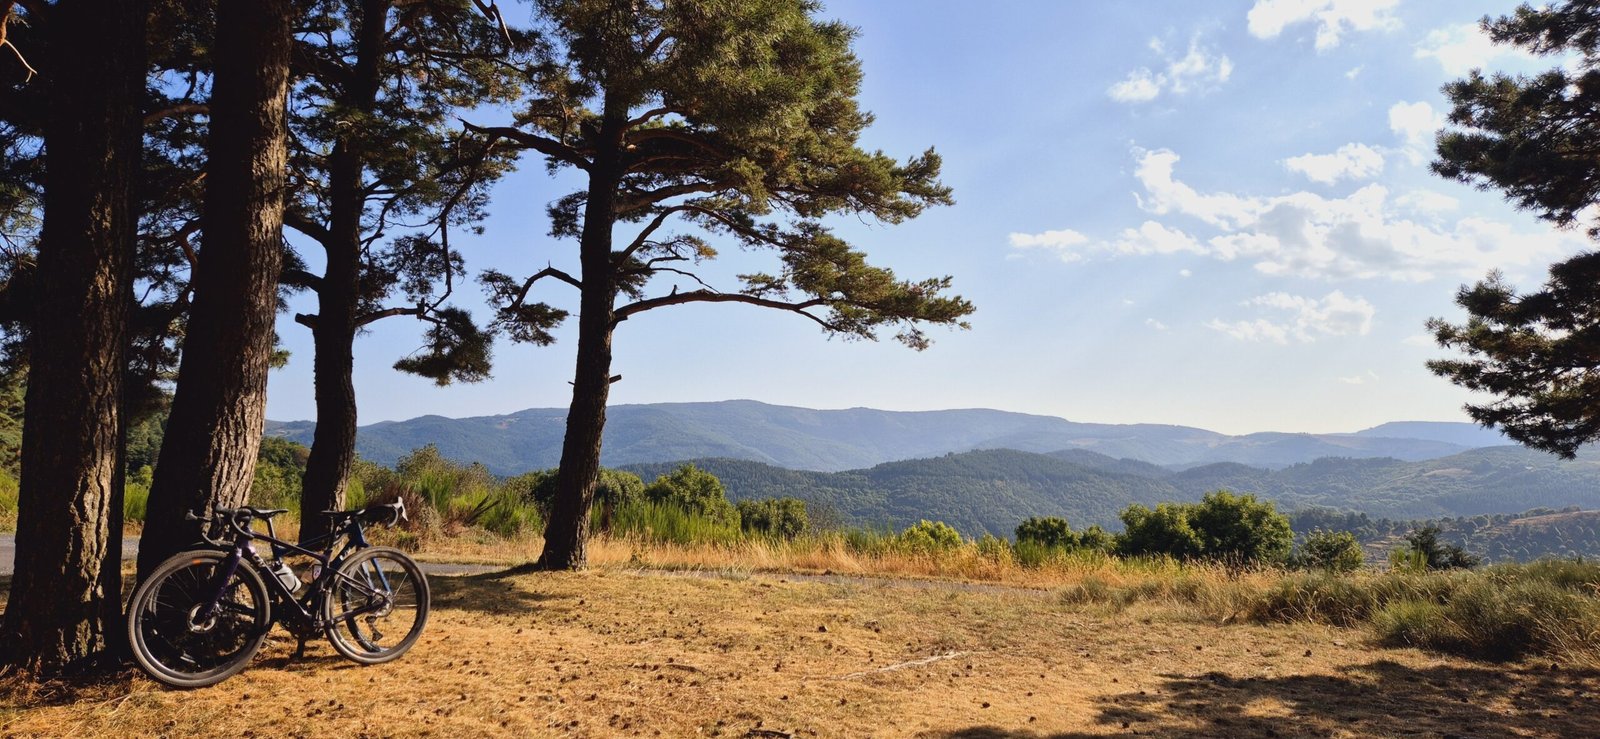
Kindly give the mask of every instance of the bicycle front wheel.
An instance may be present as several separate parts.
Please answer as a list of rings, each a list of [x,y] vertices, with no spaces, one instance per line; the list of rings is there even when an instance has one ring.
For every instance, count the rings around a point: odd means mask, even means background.
[[[174,687],[193,688],[214,685],[244,669],[258,651],[270,627],[270,603],[265,585],[248,563],[240,562],[226,582],[221,582],[228,553],[212,550],[193,550],[176,555],[160,565],[135,592],[128,609],[127,625],[130,648],[139,667],[158,681]]]
[[[379,664],[398,658],[414,645],[425,627],[429,612],[430,596],[427,580],[416,562],[399,550],[383,547],[360,550],[338,566],[323,600],[322,613],[328,639],[341,655],[361,664]]]

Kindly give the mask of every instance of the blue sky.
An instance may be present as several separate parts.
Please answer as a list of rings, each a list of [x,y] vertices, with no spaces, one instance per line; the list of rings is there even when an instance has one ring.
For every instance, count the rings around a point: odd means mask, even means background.
[[[748,398],[814,408],[870,407],[899,410],[987,407],[1099,422],[1184,424],[1224,431],[1351,431],[1392,420],[1464,420],[1465,393],[1428,374],[1422,362],[1442,354],[1423,333],[1428,317],[1460,318],[1451,301],[1457,286],[1500,268],[1518,285],[1537,285],[1550,262],[1586,247],[1580,232],[1559,232],[1487,194],[1429,174],[1433,134],[1447,109],[1439,87],[1472,68],[1530,72],[1560,63],[1491,46],[1475,28],[1479,17],[1510,12],[1513,1],[1291,0],[1108,3],[855,0],[830,2],[825,13],[860,28],[857,50],[866,71],[862,104],[878,116],[864,143],[902,157],[936,146],[958,203],[896,227],[839,218],[838,231],[905,278],[952,274],[957,291],[978,305],[970,331],[933,330],[934,347],[919,354],[896,343],[829,340],[804,318],[743,305],[689,305],[642,314],[618,327],[613,404]],[[356,363],[361,424],[433,414],[460,417],[568,405],[575,341],[566,328],[549,348],[498,343],[492,381],[441,388],[389,368],[420,345],[420,327],[411,320],[389,319],[357,342]],[[577,185],[570,176],[553,180],[532,160],[497,188],[485,234],[458,240],[472,272],[488,267],[525,276],[550,263],[577,273],[575,245],[550,239],[543,206]],[[268,416],[280,420],[313,418],[310,333],[285,318],[278,327],[294,358],[270,380]],[[709,270],[714,284],[733,289],[732,274],[771,266],[771,256],[728,248]],[[541,282],[551,302],[576,309],[575,296]],[[486,311],[475,285],[457,292],[476,314]]]

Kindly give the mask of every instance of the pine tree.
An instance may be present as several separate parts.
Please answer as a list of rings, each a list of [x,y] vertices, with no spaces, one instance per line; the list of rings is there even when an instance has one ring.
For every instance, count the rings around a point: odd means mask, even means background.
[[[243,503],[249,491],[264,423],[266,375],[273,356],[274,320],[277,310],[287,156],[286,131],[292,21],[296,13],[292,0],[261,0],[247,3],[219,2],[216,12],[213,93],[210,100],[200,252],[192,280],[194,294],[170,415],[151,489],[139,560],[141,578],[166,558],[198,538],[198,525],[184,520],[185,511]]]
[[[51,154],[44,168],[20,177],[10,166],[3,190],[11,199],[0,205],[16,218],[27,217],[30,194],[42,191],[43,222],[32,271],[40,287],[31,296],[27,354],[32,368],[26,399],[14,578],[0,634],[0,660],[40,675],[83,668],[115,646],[120,623],[121,497],[119,443],[123,422],[123,375],[137,216],[133,194],[140,164],[140,105],[144,84],[144,31],[148,7],[142,0],[64,1],[50,5],[30,5],[31,42],[16,58],[37,60],[39,72],[6,69],[0,103],[29,99],[43,105],[30,111],[6,110],[9,155],[35,124]],[[17,4],[0,1],[0,41],[18,43],[10,34]]]
[[[512,147],[491,145],[451,125],[453,115],[482,105],[500,103],[516,92],[512,61],[530,44],[527,36],[504,28],[492,4],[483,13],[462,3],[379,0],[319,0],[307,8],[301,25],[320,31],[300,35],[296,41],[297,75],[291,93],[291,183],[294,190],[285,224],[320,245],[326,267],[320,276],[295,267],[285,271],[285,282],[316,293],[317,312],[294,317],[313,332],[317,423],[304,480],[302,541],[327,532],[327,520],[316,512],[341,507],[355,448],[357,416],[352,347],[359,332],[378,320],[402,315],[421,319],[428,327],[425,350],[397,362],[395,368],[429,377],[440,383],[484,380],[489,373],[490,339],[463,310],[445,305],[463,271],[462,259],[449,242],[452,229],[471,228],[483,218],[488,185],[510,167]],[[385,305],[397,291],[405,302]]]
[[[550,56],[533,70],[530,92],[513,126],[477,129],[540,154],[552,170],[577,170],[588,184],[550,206],[553,236],[576,241],[582,273],[575,275],[550,267],[522,280],[491,271],[482,278],[498,304],[498,326],[516,340],[544,344],[568,313],[529,296],[536,283],[549,277],[580,291],[576,367],[556,495],[539,564],[552,570],[583,567],[612,371],[611,337],[618,324],[644,312],[691,303],[737,303],[791,312],[818,324],[827,334],[870,340],[885,326],[898,329],[897,338],[916,350],[929,345],[923,324],[960,325],[973,306],[959,297],[946,295],[949,277],[907,282],[867,262],[865,255],[821,224],[826,216],[843,212],[895,224],[952,199],[938,179],[941,159],[931,150],[902,162],[857,144],[871,117],[856,105],[862,69],[851,51],[853,28],[813,18],[819,5],[803,0],[541,0],[538,5]],[[716,256],[712,237],[777,256],[775,272],[744,275],[737,289],[710,286],[694,268]],[[620,242],[612,240],[619,225],[630,229]]]
[[[1600,222],[1583,223],[1588,208],[1600,201],[1600,160],[1593,155],[1600,143],[1600,28],[1600,2],[1571,0],[1542,8],[1523,5],[1512,15],[1483,21],[1483,27],[1495,43],[1515,45],[1535,54],[1576,54],[1575,68],[1558,68],[1530,77],[1484,74],[1478,70],[1444,88],[1453,105],[1449,120],[1456,127],[1440,134],[1434,170],[1438,175],[1504,193],[1512,203],[1562,227],[1585,226],[1591,237],[1600,236]],[[1428,324],[1441,346],[1462,351],[1466,358],[1429,361],[1431,371],[1461,386],[1496,396],[1491,402],[1466,405],[1470,417],[1486,426],[1497,426],[1520,443],[1570,459],[1582,445],[1600,437],[1600,254],[1586,253],[1553,265],[1544,289],[1521,294],[1498,273],[1460,291],[1455,300],[1470,316],[1462,325],[1435,318]]]

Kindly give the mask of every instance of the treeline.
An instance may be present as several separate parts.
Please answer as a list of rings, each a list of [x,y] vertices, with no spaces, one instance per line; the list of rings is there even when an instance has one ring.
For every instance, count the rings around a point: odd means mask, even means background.
[[[1475,556],[1491,562],[1513,561],[1528,562],[1544,558],[1600,558],[1600,511],[1584,511],[1575,505],[1559,509],[1535,508],[1523,512],[1411,520],[1375,519],[1364,513],[1317,509],[1300,510],[1290,514],[1291,523],[1297,534],[1320,530],[1349,532],[1362,543],[1371,546],[1389,545],[1412,531],[1430,529],[1437,531],[1440,539]]]

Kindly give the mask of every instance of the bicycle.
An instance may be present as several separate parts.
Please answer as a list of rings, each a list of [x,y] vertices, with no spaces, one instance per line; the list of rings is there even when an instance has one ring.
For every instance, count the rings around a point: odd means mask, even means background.
[[[425,575],[411,558],[394,548],[370,546],[362,524],[396,525],[407,518],[403,501],[351,511],[325,511],[333,519],[332,532],[302,546],[276,538],[271,518],[287,509],[216,508],[212,517],[188,513],[186,519],[204,522],[202,537],[208,546],[185,551],[166,560],[136,589],[127,612],[128,639],[137,664],[153,678],[172,687],[195,688],[217,684],[243,670],[258,651],[274,623],[280,623],[299,639],[299,655],[308,639],[322,632],[340,655],[367,666],[398,659],[416,643],[427,621],[430,591]],[[282,558],[293,555],[310,556],[309,583],[296,574]],[[270,562],[253,546],[258,540],[270,545]],[[266,534],[251,530],[256,519],[266,521]]]

